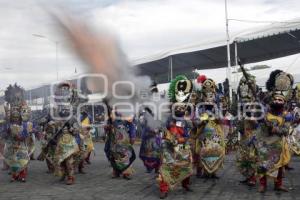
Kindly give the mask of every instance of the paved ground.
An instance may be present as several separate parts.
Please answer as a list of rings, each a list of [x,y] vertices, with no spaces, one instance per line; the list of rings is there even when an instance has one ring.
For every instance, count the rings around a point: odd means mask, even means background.
[[[136,172],[133,180],[128,181],[121,179],[111,179],[111,170],[105,158],[103,151],[103,144],[96,144],[96,155],[92,157],[92,165],[86,167],[87,175],[76,175],[76,184],[72,186],[67,186],[59,182],[57,178],[46,173],[46,166],[44,162],[34,161],[30,162],[28,182],[24,183],[9,183],[10,178],[6,172],[0,171],[0,199],[11,200],[42,200],[47,199],[52,200],[56,199],[71,200],[86,200],[93,199],[102,200],[141,199],[146,200],[159,199],[159,194],[154,174],[146,174],[141,161],[137,159],[134,165]],[[295,167],[294,171],[288,172],[285,179],[285,184],[290,190],[290,192],[281,194],[273,191],[273,184],[270,179],[269,190],[264,195],[257,193],[257,188],[249,188],[239,184],[240,176],[235,168],[234,157],[235,156],[231,155],[227,157],[224,168],[220,170],[218,174],[222,179],[216,181],[192,178],[192,187],[194,192],[185,194],[181,188],[179,188],[171,192],[168,199],[178,200],[182,199],[213,200],[211,199],[222,200],[245,199],[270,200],[281,199],[285,200],[289,199],[300,200],[300,158],[294,158],[291,166]]]

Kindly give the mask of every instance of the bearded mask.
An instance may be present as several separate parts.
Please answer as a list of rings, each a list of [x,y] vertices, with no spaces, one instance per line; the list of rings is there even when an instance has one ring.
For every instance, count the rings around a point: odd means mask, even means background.
[[[281,91],[279,91],[275,92],[272,96],[271,107],[275,109],[282,109],[284,106],[286,102],[286,99],[284,95]]]
[[[186,105],[183,103],[178,103],[174,104],[174,105],[172,109],[175,111],[173,111],[175,116],[178,117],[183,117],[185,115],[186,111]]]

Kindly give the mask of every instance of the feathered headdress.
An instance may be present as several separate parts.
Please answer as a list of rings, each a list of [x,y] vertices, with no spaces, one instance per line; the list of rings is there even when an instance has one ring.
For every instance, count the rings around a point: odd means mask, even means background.
[[[21,106],[25,101],[24,97],[25,95],[25,90],[19,86],[15,83],[14,85],[9,85],[5,91],[5,101],[12,106]]]
[[[293,76],[290,74],[286,73],[281,70],[274,70],[276,71],[272,71],[269,77],[269,78],[266,83],[266,87],[268,91],[286,91],[291,89],[294,82]]]
[[[168,92],[168,96],[171,102],[182,102],[187,100],[191,92],[192,92],[193,86],[192,82],[185,76],[183,75],[177,75],[176,78],[171,81]]]

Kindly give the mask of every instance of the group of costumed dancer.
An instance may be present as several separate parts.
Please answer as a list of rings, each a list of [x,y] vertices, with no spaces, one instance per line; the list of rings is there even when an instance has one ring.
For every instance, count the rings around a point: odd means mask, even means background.
[[[184,75],[177,76],[169,85],[168,96],[170,111],[164,121],[155,117],[156,112],[149,107],[145,106],[140,109],[137,114],[130,117],[126,116],[111,107],[107,101],[103,102],[107,105],[105,153],[112,169],[112,178],[120,177],[130,180],[134,171],[132,165],[137,156],[133,147],[137,137],[137,129],[140,133],[141,144],[138,156],[143,162],[147,173],[156,172],[160,195],[163,200],[173,188],[180,184],[186,192],[192,192],[190,177],[195,174],[198,178],[218,179],[217,172],[222,168],[228,149],[235,149],[231,146],[235,144],[237,168],[245,179],[240,182],[249,186],[256,186],[259,182],[259,192],[265,192],[267,187],[267,179],[271,176],[276,191],[288,191],[283,185],[283,179],[286,169],[290,169],[289,163],[293,154],[300,155],[300,130],[299,126],[300,84],[293,88],[294,81],[292,75],[280,70],[273,71],[266,83],[267,94],[262,99],[258,94],[260,90],[256,83],[254,76],[243,70],[243,75],[237,89],[237,95],[236,110],[241,111],[237,117],[232,110],[233,106],[228,94],[218,88],[214,80],[202,75],[195,80],[190,80]],[[61,177],[62,181],[66,180],[66,184],[73,184],[75,180],[74,172],[77,168],[79,173],[83,173],[84,164],[90,164],[89,157],[94,148],[91,133],[91,120],[88,110],[80,111],[80,119],[74,117],[66,118],[72,112],[76,112],[79,103],[87,99],[79,99],[77,91],[70,83],[64,82],[57,86],[53,101],[55,105],[54,113],[43,118],[39,123],[42,128],[38,131],[30,120],[30,110],[25,101],[23,89],[16,85],[10,87],[5,91],[6,109],[6,116],[4,122],[3,138],[5,142],[3,155],[5,165],[9,167],[12,181],[26,181],[27,169],[30,158],[35,148],[35,135],[41,140],[42,148],[37,160],[45,160],[48,168],[48,172]],[[149,89],[149,94],[154,95],[159,92],[155,84]],[[235,135],[237,142],[232,142]]]
[[[80,121],[74,115],[70,115],[70,112],[74,112],[80,100],[78,97],[76,89],[73,88],[71,84],[67,82],[63,82],[56,87],[55,96],[53,100],[55,107],[53,113],[43,117],[35,124],[29,120],[31,111],[24,98],[25,91],[17,85],[9,86],[5,92],[5,99],[6,103],[5,110],[6,114],[5,118],[2,122],[2,139],[5,143],[2,150],[4,158],[4,169],[9,168],[11,176],[11,181],[17,181],[26,182],[28,164],[33,157],[37,137],[40,141],[41,145],[41,151],[37,159],[41,161],[45,160],[48,169],[48,173],[61,177],[61,181],[65,181],[69,185],[73,184],[75,180],[74,173],[76,167],[79,173],[86,173],[83,171],[84,163],[90,164],[89,156],[94,149],[92,138],[90,131],[90,119],[88,114],[84,109],[80,114]],[[72,111],[70,108],[71,104],[73,107]]]

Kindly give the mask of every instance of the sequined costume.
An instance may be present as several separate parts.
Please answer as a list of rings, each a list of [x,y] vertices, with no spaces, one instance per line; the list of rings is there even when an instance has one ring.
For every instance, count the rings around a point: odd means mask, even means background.
[[[90,156],[92,151],[94,151],[94,144],[92,139],[91,130],[91,122],[90,117],[89,117],[87,112],[85,111],[84,110],[81,114],[81,124],[79,138],[77,138],[81,141],[79,142],[80,150],[79,154],[76,157],[77,161],[78,169],[80,173],[86,173],[83,171],[84,165],[84,163],[90,164]]]
[[[51,119],[51,116],[47,116],[47,118],[41,119],[44,121],[40,122],[43,124],[43,136],[41,140],[41,146],[42,150],[40,155],[39,155],[37,159],[41,161],[45,160],[47,165],[48,171],[48,173],[54,173],[55,168],[54,163],[54,158],[56,146],[56,142],[52,141],[51,141],[56,133],[59,129],[61,127],[61,123],[55,121]]]
[[[137,127],[139,127],[141,138],[141,144],[139,154],[140,159],[143,161],[147,173],[151,173],[153,170],[158,173],[160,165],[161,148],[162,126],[161,121],[154,119],[156,117],[150,107],[144,106],[140,111],[138,120]],[[158,89],[156,83],[153,83],[150,88],[149,96],[153,98],[158,93]]]
[[[153,123],[153,117],[150,112],[146,109],[141,113],[139,117],[139,121],[141,128],[142,132],[141,137],[141,143],[139,155],[140,159],[143,161],[144,165],[145,166],[148,173],[151,173],[153,169],[157,172],[158,172],[160,164],[161,146],[161,133],[160,129],[152,127],[151,125],[153,125],[150,121],[150,119]]]
[[[74,184],[75,181],[74,170],[76,158],[80,152],[80,138],[78,141],[79,135],[79,125],[76,116],[73,115],[74,110],[76,110],[76,105],[79,100],[76,91],[69,82],[63,82],[58,85],[55,91],[55,95],[54,100],[55,104],[54,106],[55,110],[54,110],[57,115],[55,122],[59,124],[58,127],[59,128],[55,134],[51,139],[49,145],[53,142],[56,146],[53,161],[55,169],[54,175],[61,177],[61,180],[65,180],[67,178],[66,184],[69,185]]]
[[[197,108],[197,114],[199,118],[199,122],[197,126],[197,134],[196,138],[198,139],[197,144],[198,149],[196,150],[199,155],[199,168],[202,169],[202,175],[206,177],[216,178],[216,172],[222,167],[225,156],[225,141],[224,134],[222,126],[222,122],[218,116],[217,102],[216,95],[216,87],[215,82],[211,79],[207,78],[203,80],[201,94],[201,100],[202,104]]]
[[[241,114],[238,123],[238,134],[240,134],[239,140],[239,144],[237,152],[236,157],[237,166],[239,171],[246,179],[240,182],[244,183],[250,186],[254,186],[256,184],[257,160],[257,153],[255,145],[255,139],[258,131],[260,131],[260,124],[255,115],[256,114],[254,109],[256,109],[258,105],[256,101],[256,97],[257,89],[255,77],[247,73],[247,77],[243,76],[240,81],[238,88],[239,106],[239,110]]]
[[[15,84],[14,86],[9,86],[5,92],[5,99],[9,106],[6,109],[6,125],[5,148],[4,153],[5,163],[9,166],[12,177],[11,176],[11,181],[16,181],[18,180],[24,182],[26,181],[27,173],[27,168],[29,163],[31,150],[28,147],[29,138],[33,131],[33,124],[29,121],[30,113],[30,108],[26,104],[24,97],[24,90],[20,87]]]
[[[189,186],[190,184],[190,176],[192,175],[193,171],[192,155],[191,148],[189,142],[189,135],[191,128],[188,122],[185,118],[187,111],[186,103],[188,102],[193,86],[191,81],[184,76],[177,76],[171,83],[169,89],[169,96],[170,100],[173,104],[172,109],[172,116],[170,116],[166,124],[166,128],[162,139],[161,160],[161,164],[159,172],[159,178],[158,178],[160,190],[160,198],[166,198],[170,189],[173,189],[176,185],[181,184],[183,188],[187,191],[191,191]]]
[[[132,119],[124,119],[120,114],[113,110],[112,117],[112,123],[107,129],[107,138],[106,142],[107,152],[107,156],[110,162],[113,169],[113,179],[121,176],[125,179],[130,179],[130,177],[133,173],[133,169],[132,165],[136,157],[135,150],[134,152],[133,145],[135,140],[136,134],[136,129]]]
[[[285,105],[290,97],[291,88],[293,84],[293,78],[291,75],[284,72],[280,70],[276,70],[271,73],[269,78],[266,84],[266,86],[270,94],[269,105],[268,109],[265,115],[264,122],[262,128],[261,134],[257,135],[257,143],[256,145],[258,153],[258,175],[260,178],[260,192],[265,192],[267,187],[267,177],[274,177],[274,189],[280,191],[288,191],[283,186],[283,167],[289,163],[291,156],[289,146],[287,142],[287,137],[289,134],[290,128],[290,118],[287,113],[285,109]]]
[[[292,123],[293,131],[291,131],[288,137],[288,140],[289,144],[292,154],[294,154],[300,156],[300,115],[300,84],[297,84],[294,91],[294,99],[293,97],[294,102],[291,102],[291,104],[294,103],[294,105],[292,105],[290,112],[291,113],[293,117],[293,121]]]

